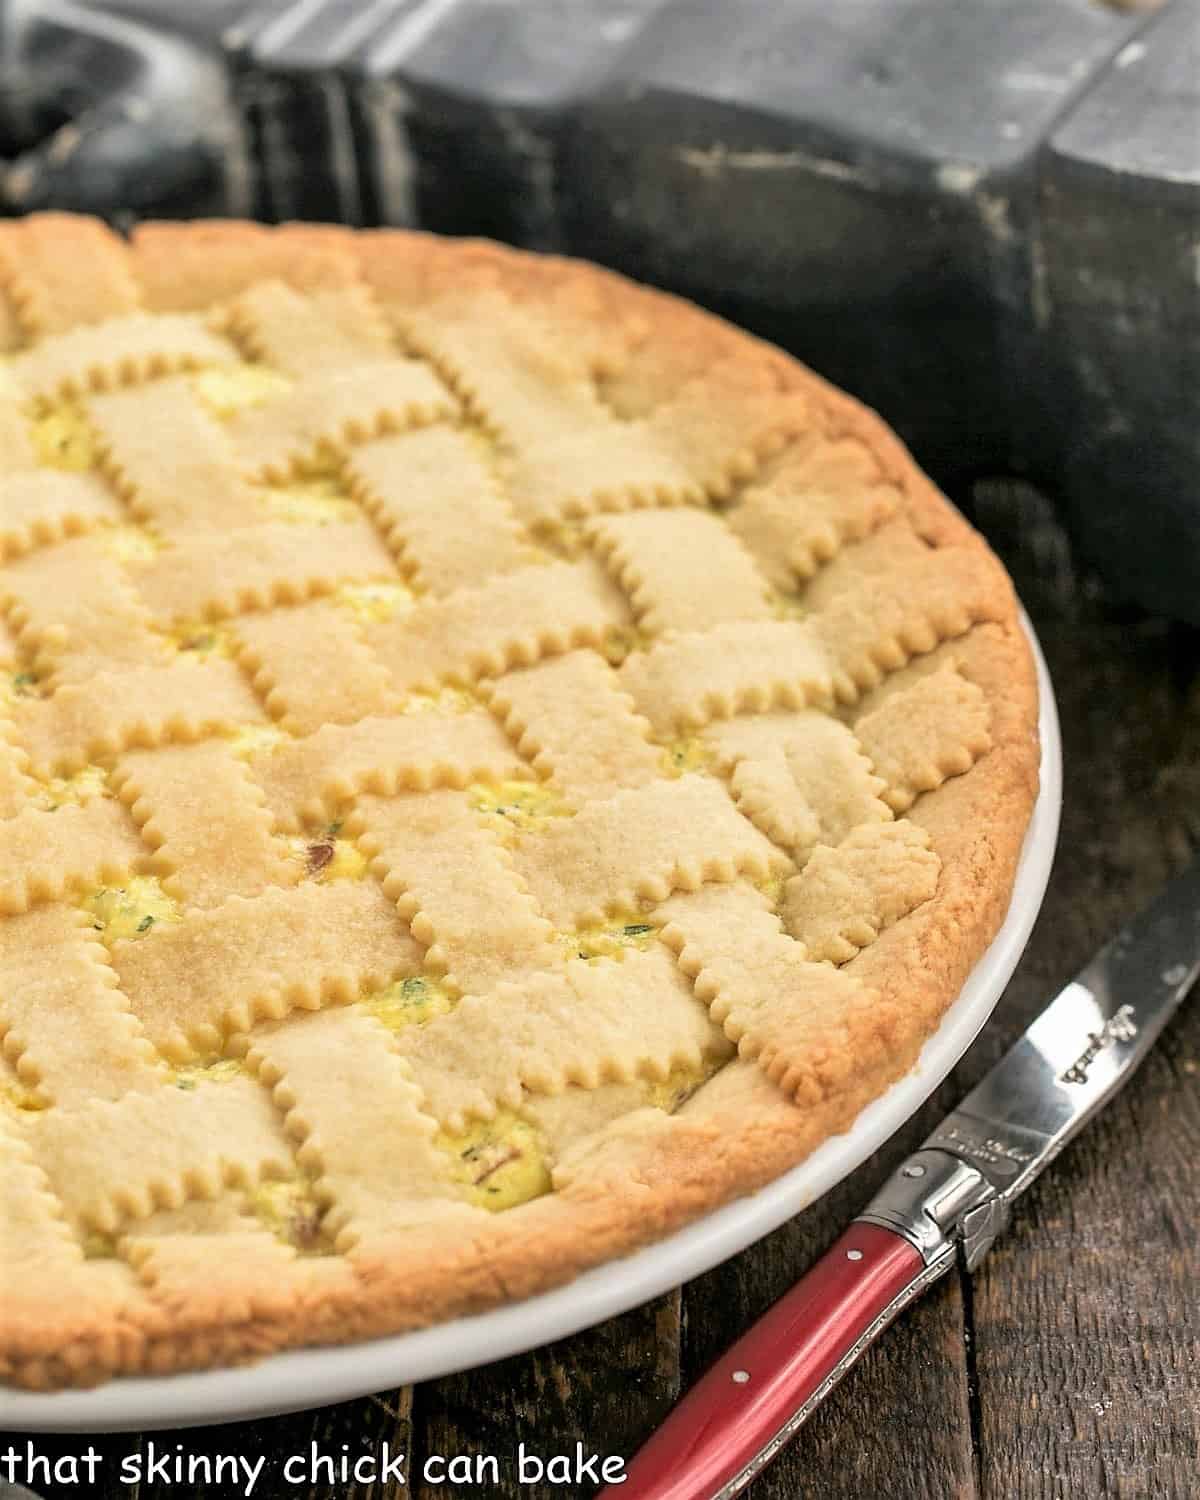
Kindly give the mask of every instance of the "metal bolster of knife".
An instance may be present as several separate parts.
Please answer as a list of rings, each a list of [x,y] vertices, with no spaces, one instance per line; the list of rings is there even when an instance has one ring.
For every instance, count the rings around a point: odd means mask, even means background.
[[[968,1269],[973,1269],[1006,1225],[1009,1207],[999,1187],[975,1166],[948,1151],[928,1144],[909,1157],[882,1187],[858,1218],[901,1234],[919,1251],[927,1267],[953,1247],[960,1247]]]

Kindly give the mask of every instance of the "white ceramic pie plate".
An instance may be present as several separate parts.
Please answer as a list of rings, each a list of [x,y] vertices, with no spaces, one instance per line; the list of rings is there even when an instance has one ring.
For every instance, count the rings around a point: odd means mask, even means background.
[[[1038,665],[1040,697],[1041,788],[1024,844],[1007,919],[936,1032],[927,1042],[913,1071],[863,1110],[848,1133],[829,1139],[804,1162],[753,1195],[735,1201],[655,1245],[586,1273],[562,1288],[490,1312],[407,1334],[346,1346],[285,1353],[238,1369],[160,1377],[118,1379],[92,1390],[38,1394],[0,1388],[0,1427],[12,1430],[98,1432],[221,1423],[310,1408],[470,1368],[550,1342],[630,1309],[696,1276],[748,1246],[809,1205],[858,1166],[908,1119],[959,1060],[993,1010],[1023,951],[1043,899],[1056,845],[1061,801],[1061,741],[1052,688],[1035,636],[1025,621]]]

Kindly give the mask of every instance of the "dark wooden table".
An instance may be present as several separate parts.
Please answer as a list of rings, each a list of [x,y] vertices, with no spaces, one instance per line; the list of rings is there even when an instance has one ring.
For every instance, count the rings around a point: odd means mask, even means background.
[[[1046,501],[1019,485],[979,486],[969,507],[1009,566],[1043,643],[1058,694],[1065,743],[1066,787],[1059,855],[1036,933],[995,1016],[961,1064],[916,1117],[852,1177],[798,1219],[688,1286],[596,1329],[486,1369],[305,1414],[224,1428],[151,1434],[160,1452],[267,1455],[254,1496],[349,1500],[431,1500],[470,1495],[541,1500],[589,1495],[588,1485],[515,1485],[509,1460],[523,1441],[535,1453],[630,1454],[713,1357],[792,1283],[880,1182],[1116,927],[1187,861],[1200,842],[1200,636],[1110,603],[1076,563]],[[1009,1231],[973,1275],[948,1278],[903,1318],[850,1376],[777,1463],[746,1492],[751,1500],[947,1500],[1077,1500],[1087,1496],[1192,1498],[1200,1493],[1200,1001],[1191,1000],[1125,1093],[1020,1203]],[[286,1484],[280,1471],[287,1454],[306,1454],[314,1441],[326,1455],[374,1453],[384,1441],[415,1456],[497,1454],[508,1473],[500,1485]],[[52,1500],[161,1500],[242,1494],[237,1486],[119,1483],[120,1458],[146,1450],[146,1440],[127,1434],[94,1440],[105,1459],[100,1486],[39,1485]],[[50,1458],[82,1452],[86,1439],[38,1437],[36,1450]]]

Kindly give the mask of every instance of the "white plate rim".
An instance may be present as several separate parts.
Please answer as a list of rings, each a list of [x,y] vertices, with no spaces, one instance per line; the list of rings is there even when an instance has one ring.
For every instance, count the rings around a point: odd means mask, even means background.
[[[1027,616],[1021,615],[1038,671],[1041,785],[1024,841],[1006,919],[908,1074],[865,1108],[845,1134],[830,1138],[804,1161],[757,1192],[729,1203],[655,1244],[586,1272],[562,1287],[504,1307],[418,1331],[353,1344],[285,1352],[248,1366],[164,1376],[118,1378],[93,1389],[39,1393],[0,1387],[0,1423],[15,1431],[79,1433],[143,1431],[241,1421],[304,1410],[465,1370],[549,1343],[629,1310],[697,1276],[744,1249],[810,1205],[863,1162],[907,1120],[954,1067],[991,1014],[1023,952],[1042,903],[1057,843],[1062,787],[1061,737],[1053,690],[1040,645]]]

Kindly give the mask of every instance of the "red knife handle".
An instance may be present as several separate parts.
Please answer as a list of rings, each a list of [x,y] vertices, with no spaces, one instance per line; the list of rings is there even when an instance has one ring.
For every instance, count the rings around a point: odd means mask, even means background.
[[[911,1299],[954,1261],[950,1250],[927,1267],[917,1249],[899,1234],[874,1224],[855,1220],[815,1266],[711,1367],[628,1464],[625,1482],[605,1488],[597,1500],[721,1500],[736,1493],[770,1460],[811,1409],[869,1343]]]

